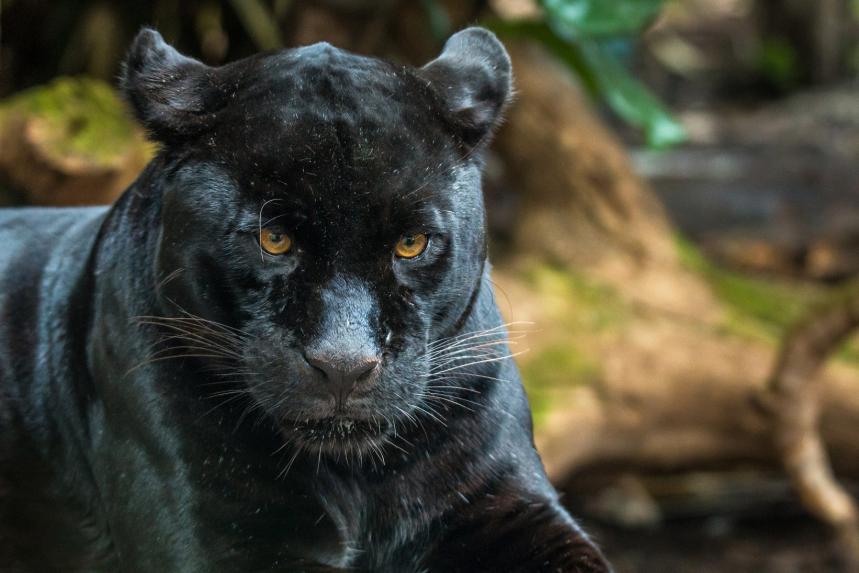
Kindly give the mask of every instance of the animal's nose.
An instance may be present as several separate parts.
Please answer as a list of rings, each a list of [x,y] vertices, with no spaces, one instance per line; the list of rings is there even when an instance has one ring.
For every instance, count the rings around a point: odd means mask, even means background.
[[[344,400],[360,382],[367,380],[380,363],[379,358],[372,356],[339,356],[331,354],[325,354],[305,353],[305,359],[309,364],[323,373],[329,390],[340,400]]]

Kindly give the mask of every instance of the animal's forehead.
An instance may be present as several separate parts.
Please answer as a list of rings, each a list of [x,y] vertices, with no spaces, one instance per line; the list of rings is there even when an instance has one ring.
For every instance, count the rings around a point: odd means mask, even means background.
[[[262,179],[278,182],[281,192],[304,195],[304,199],[364,197],[365,202],[380,198],[384,204],[420,189],[430,191],[446,181],[461,159],[462,151],[440,119],[436,101],[427,86],[406,70],[378,60],[357,56],[323,44],[266,56],[231,71],[236,85],[235,94],[222,112],[214,136],[218,153],[231,163],[243,185]]]
[[[223,93],[228,96],[222,118],[233,124],[242,119],[247,127],[260,128],[266,126],[280,130],[284,136],[314,134],[316,124],[336,123],[341,129],[348,128],[356,137],[382,140],[385,135],[415,133],[423,137],[437,137],[445,133],[440,104],[427,83],[407,68],[375,59],[354,55],[323,43],[311,46],[279,52],[240,62],[223,70],[221,84]]]
[[[259,97],[268,93],[276,99],[285,98],[300,101],[306,108],[337,106],[342,108],[369,109],[379,112],[389,109],[392,101],[406,102],[417,94],[411,93],[417,86],[413,76],[405,67],[397,66],[384,61],[352,54],[323,43],[267,55],[248,63],[249,70],[239,71],[247,81],[248,93]]]

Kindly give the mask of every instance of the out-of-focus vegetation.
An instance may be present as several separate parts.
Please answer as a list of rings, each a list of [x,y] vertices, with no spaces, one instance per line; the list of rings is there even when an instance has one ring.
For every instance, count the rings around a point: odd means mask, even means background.
[[[149,24],[160,25],[162,33],[181,48],[189,49],[194,37],[193,52],[199,52],[205,60],[215,63],[258,49],[268,50],[286,46],[282,28],[288,28],[293,7],[289,1],[238,0],[182,3],[165,1],[130,5],[92,0],[73,7],[68,3],[47,13],[32,36],[23,36],[17,28],[11,32],[12,50],[4,64],[13,72],[12,88],[47,79],[45,72],[74,72],[81,69],[105,79],[116,72],[117,56],[135,28]],[[530,37],[543,43],[561,57],[581,79],[593,95],[604,100],[622,119],[644,130],[648,142],[655,147],[664,147],[683,141],[683,128],[647,89],[630,74],[625,64],[636,36],[659,14],[664,0],[541,0],[535,17],[524,20],[494,18],[485,22],[500,33]],[[448,7],[439,0],[420,0],[427,27],[435,39],[442,40],[452,32]],[[39,0],[22,1],[17,8],[13,2],[8,19],[13,19],[17,10],[35,13]],[[35,53],[26,53],[40,33],[41,49]],[[392,2],[379,2],[379,11],[391,10]],[[24,67],[30,58],[38,64],[33,70]]]
[[[491,27],[503,35],[530,38],[542,43],[579,76],[591,94],[604,100],[621,118],[644,131],[648,144],[659,149],[682,142],[685,137],[684,130],[648,89],[631,75],[623,63],[623,57],[631,52],[629,44],[659,14],[664,0],[541,0],[542,16],[536,19],[502,20],[490,23]]]

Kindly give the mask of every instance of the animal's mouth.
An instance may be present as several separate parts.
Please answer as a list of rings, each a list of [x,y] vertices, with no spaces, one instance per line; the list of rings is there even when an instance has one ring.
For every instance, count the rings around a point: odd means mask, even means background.
[[[335,451],[358,448],[375,442],[388,433],[389,424],[382,418],[361,419],[337,416],[330,417],[287,422],[288,430],[293,437],[303,445],[324,450]]]

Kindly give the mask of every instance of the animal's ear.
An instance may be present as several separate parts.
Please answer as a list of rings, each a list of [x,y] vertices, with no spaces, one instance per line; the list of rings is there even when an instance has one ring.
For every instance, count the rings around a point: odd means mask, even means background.
[[[510,59],[503,45],[491,31],[477,27],[471,27],[458,32],[449,38],[439,56],[419,70],[419,75],[428,81],[430,85],[441,97],[455,121],[460,127],[466,142],[471,145],[478,145],[486,140],[501,117],[502,111],[512,96],[512,72]]]
[[[149,28],[143,28],[134,40],[124,63],[120,86],[125,96],[131,104],[137,117],[156,140],[166,143],[175,142],[199,131],[210,117],[209,102],[213,94],[212,76],[213,69],[194,59],[182,55],[166,42],[158,32]]]

